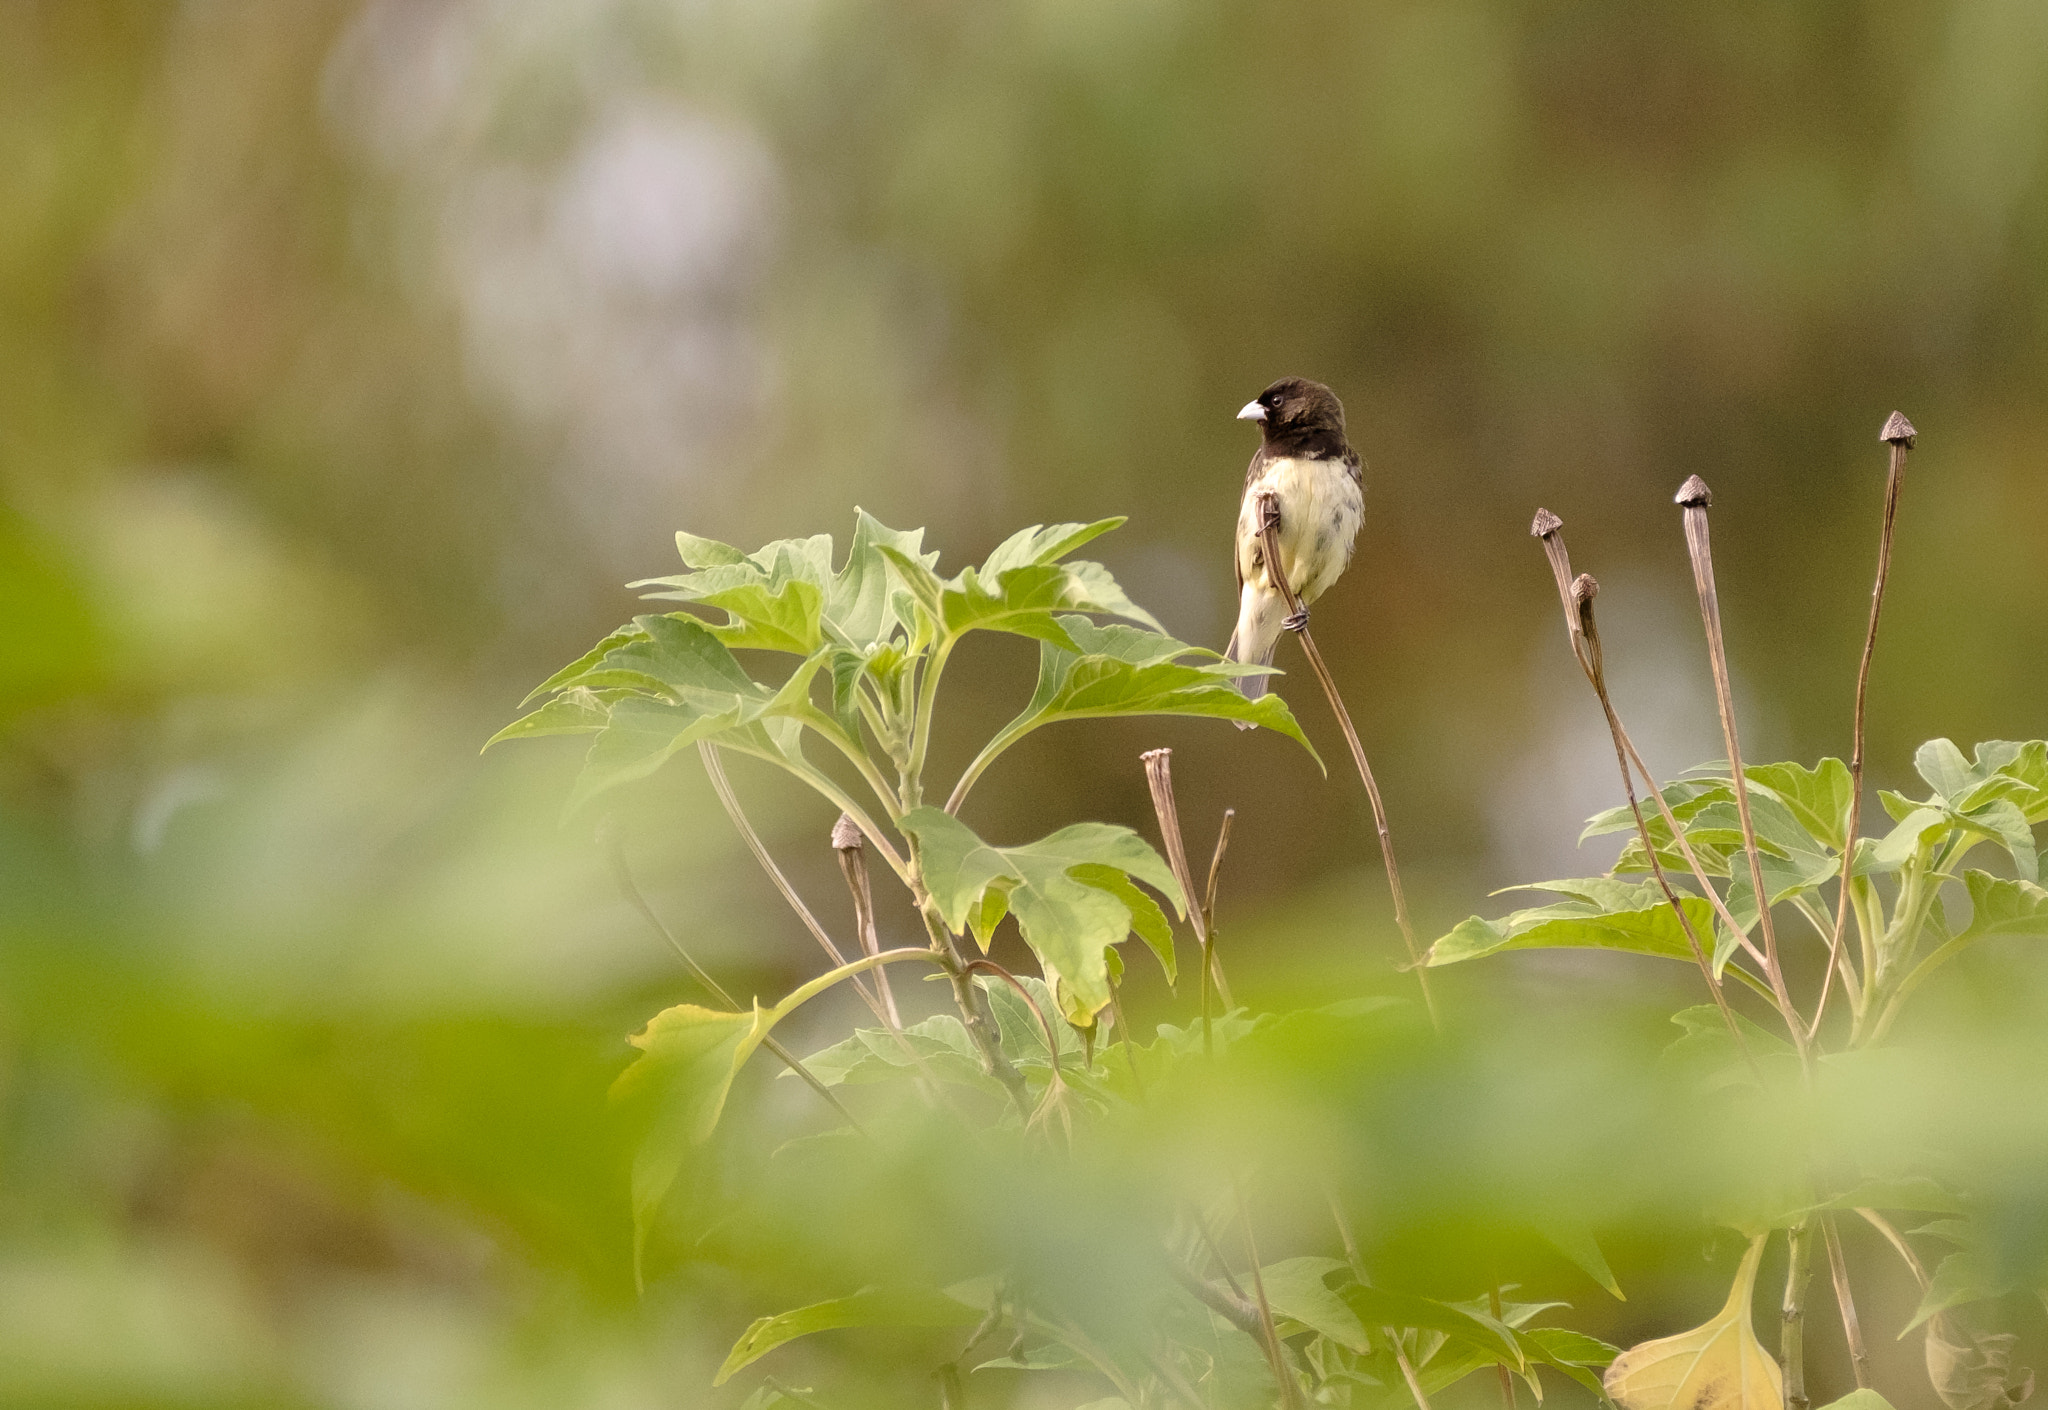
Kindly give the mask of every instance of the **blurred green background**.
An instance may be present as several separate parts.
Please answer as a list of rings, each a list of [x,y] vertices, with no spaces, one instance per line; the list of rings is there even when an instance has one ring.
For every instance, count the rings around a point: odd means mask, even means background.
[[[1563,515],[1578,567],[1596,573],[1617,699],[1654,765],[1674,770],[1721,753],[1671,492],[1695,471],[1712,483],[1723,601],[1752,758],[1843,753],[1885,465],[1876,430],[1896,405],[1919,425],[1870,713],[1873,781],[1905,787],[1919,740],[2048,735],[2048,8],[2030,0],[1655,6],[1585,3],[696,0],[11,1],[0,10],[0,1401],[30,1406],[690,1406],[750,1318],[815,1295],[799,1226],[776,1259],[676,1268],[635,1296],[622,1132],[603,1102],[631,1029],[690,991],[611,886],[586,824],[559,827],[575,742],[476,752],[531,685],[636,609],[625,580],[673,571],[676,527],[736,543],[850,529],[855,504],[967,564],[1024,523],[1130,515],[1095,551],[1181,637],[1220,646],[1233,611],[1228,539],[1252,438],[1233,411],[1280,374],[1337,387],[1369,469],[1359,558],[1314,620],[1377,764],[1425,941],[1510,882],[1599,870],[1612,855],[1574,849],[1578,820],[1615,800],[1605,733],[1572,668],[1529,517],[1539,502]],[[1062,728],[1022,745],[980,786],[972,822],[1008,842],[1087,816],[1152,830],[1138,751],[1169,743],[1197,851],[1225,805],[1239,810],[1222,916],[1239,986],[1261,1005],[1401,988],[1363,800],[1282,739],[1173,720]],[[734,989],[780,994],[817,961],[685,760],[619,806],[653,901]],[[1718,1305],[1701,1226],[1616,1253],[1629,1307],[1577,1283],[1588,1327],[1620,1340],[1690,1325]],[[1497,971],[1582,1032],[1608,1000],[1619,1045],[1682,977],[1533,957]],[[939,764],[954,766],[1029,693],[1030,643],[977,641],[948,679]],[[734,779],[801,888],[844,929],[824,806],[740,760]],[[1342,758],[1328,713],[1300,674],[1281,684],[1327,755]],[[1501,1004],[1500,980],[1458,975],[1450,1002]],[[782,1364],[863,1364],[851,1339]],[[1133,970],[1142,1012],[1170,1012],[1158,978]],[[915,916],[885,899],[884,932],[909,937]],[[806,1044],[851,1016],[822,1006]]]

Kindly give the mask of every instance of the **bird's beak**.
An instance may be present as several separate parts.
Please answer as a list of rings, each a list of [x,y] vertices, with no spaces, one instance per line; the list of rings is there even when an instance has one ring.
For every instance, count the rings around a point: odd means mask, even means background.
[[[1254,400],[1241,409],[1236,415],[1236,419],[1249,420],[1264,423],[1267,419],[1267,409],[1257,401]]]

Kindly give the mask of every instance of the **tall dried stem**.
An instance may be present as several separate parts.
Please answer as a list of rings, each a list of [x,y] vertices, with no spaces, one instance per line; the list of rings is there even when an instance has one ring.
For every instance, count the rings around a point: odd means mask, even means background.
[[[870,956],[880,953],[870,878],[866,864],[863,834],[850,815],[843,812],[831,831],[831,842],[854,905],[858,937],[864,953]],[[886,1024],[899,1033],[902,1027],[900,1014],[885,967],[875,973]]]
[[[1713,567],[1708,515],[1712,494],[1701,476],[1689,476],[1674,498],[1682,507],[1685,536],[1700,604],[1738,816],[1764,947],[1765,973],[1803,1067],[1810,1063],[1806,1027],[1792,1002],[1779,957],[1769,895],[1763,875],[1742,761]]]
[[[1822,1228],[1829,1260],[1830,1274],[1858,1389],[1871,1388],[1869,1353],[1864,1342],[1836,1219],[1833,1212],[1822,1215]]]
[[[1422,953],[1417,945],[1393,848],[1386,812],[1363,747],[1338,689],[1308,629],[1308,613],[1288,579],[1279,550],[1280,509],[1277,495],[1267,490],[1259,495],[1263,552],[1270,582],[1282,595],[1288,610],[1286,625],[1295,633],[1342,729],[1370,803],[1389,884],[1396,918],[1433,1027],[1441,1026]]]
[[[1830,961],[1809,1030],[1809,1038],[1817,1033],[1827,1005],[1835,970],[1841,963],[1850,907],[1854,860],[1863,796],[1866,698],[1868,684],[1893,549],[1895,521],[1907,456],[1916,444],[1917,433],[1903,413],[1895,410],[1884,424],[1879,439],[1890,447],[1878,561],[1865,640],[1859,666],[1854,702],[1850,767],[1852,796],[1846,817],[1840,888],[1830,945]]]
[[[1599,586],[1590,574],[1572,577],[1559,516],[1539,507],[1530,532],[1541,541],[1556,579],[1574,656],[1595,693],[1607,723],[1637,835],[1654,878],[1680,924],[1703,977],[1739,1053],[1754,1072],[1757,1066],[1715,971],[1711,957],[1664,870],[1638,801],[1629,756],[1632,751],[1605,682],[1604,661],[1593,605]],[[1644,772],[1645,787],[1657,794],[1656,781]],[[1683,835],[1675,819],[1667,819],[1675,839]],[[1698,879],[1710,897],[1716,893],[1702,874]]]

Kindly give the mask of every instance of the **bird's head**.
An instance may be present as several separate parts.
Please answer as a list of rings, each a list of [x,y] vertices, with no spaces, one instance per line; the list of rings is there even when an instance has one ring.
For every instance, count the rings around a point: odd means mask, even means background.
[[[1238,413],[1238,418],[1259,422],[1266,442],[1284,442],[1334,433],[1341,441],[1345,427],[1344,410],[1338,397],[1325,385],[1298,377],[1277,380]]]

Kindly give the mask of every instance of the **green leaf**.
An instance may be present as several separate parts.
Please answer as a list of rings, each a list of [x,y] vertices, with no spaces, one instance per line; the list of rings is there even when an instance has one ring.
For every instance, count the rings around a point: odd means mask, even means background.
[[[1363,1325],[1434,1330],[1470,1344],[1518,1370],[1527,1364],[1514,1332],[1492,1317],[1428,1298],[1354,1283],[1342,1289],[1339,1294]]]
[[[1725,801],[1732,804],[1732,787],[1724,780],[1687,780],[1670,782],[1659,791],[1666,805],[1681,825],[1687,824],[1710,803]],[[1581,843],[1593,837],[1620,832],[1632,832],[1635,828],[1634,815],[1625,804],[1601,812],[1589,820],[1579,837]],[[1663,832],[1659,846],[1670,843],[1668,829],[1662,829],[1662,820],[1653,800],[1644,797],[1641,804],[1646,822]],[[1688,827],[1688,837],[1692,836],[1692,829]]]
[[[1517,1333],[1525,1354],[1530,1360],[1551,1366],[1598,1394],[1604,1395],[1604,1387],[1598,1374],[1620,1354],[1619,1349],[1595,1338],[1563,1328],[1534,1328]]]
[[[1845,842],[1845,824],[1852,797],[1852,778],[1846,765],[1839,758],[1825,758],[1812,770],[1793,762],[1747,766],[1744,777],[1754,786],[1759,784],[1784,804],[1811,838],[1838,852]]]
[[[674,535],[679,555],[687,567],[698,569],[737,565],[746,562],[746,556],[739,550],[724,543],[679,531]]]
[[[1672,1016],[1672,1022],[1683,1029],[1685,1034],[1668,1045],[1659,1059],[1668,1069],[1681,1075],[1699,1090],[1710,1091],[1730,1086],[1753,1084],[1755,1080],[1716,1005],[1708,1004],[1684,1009]],[[1735,1018],[1751,1056],[1762,1066],[1781,1065],[1797,1056],[1789,1041],[1765,1029],[1739,1013]]]
[[[737,1341],[713,1381],[720,1386],[736,1372],[786,1342],[821,1331],[849,1327],[938,1327],[971,1326],[981,1320],[982,1312],[941,1293],[927,1290],[867,1287],[854,1294],[756,1320]]]
[[[1561,892],[1572,899],[1551,905],[1517,911],[1494,922],[1473,915],[1431,945],[1424,961],[1433,968],[1512,949],[1549,948],[1600,948],[1685,960],[1694,957],[1684,929],[1655,882],[1631,883],[1609,877],[1547,882],[1518,888]],[[1713,934],[1713,912],[1709,901],[1681,893],[1681,905],[1704,944]]]
[[[1590,1229],[1581,1224],[1551,1223],[1542,1228],[1541,1233],[1549,1243],[1617,1300],[1626,1300],[1596,1238]]]
[[[1875,843],[1871,855],[1871,863],[1874,869],[1897,870],[1914,856],[1927,836],[1949,825],[1949,815],[1940,808],[1917,807],[1895,826],[1890,833]]]
[[[992,886],[1001,886],[1022,934],[1050,978],[1060,980],[1066,1018],[1086,1025],[1111,999],[1105,950],[1130,934],[1140,921],[1118,893],[1084,878],[1101,874],[1085,868],[1107,867],[1143,882],[1169,899],[1184,916],[1185,898],[1166,864],[1150,846],[1129,829],[1094,823],[1072,825],[1031,844],[1000,849],[983,842],[963,822],[929,805],[907,812],[898,825],[918,840],[925,884],[950,930],[960,934]]]
[[[1919,1304],[1900,1334],[1901,1338],[1924,1321],[1951,1308],[2004,1295],[2017,1289],[2018,1282],[2000,1271],[1994,1251],[1979,1247],[1969,1247],[1947,1255],[1937,1267]]]
[[[897,576],[891,566],[890,551],[928,576],[939,555],[922,551],[923,530],[897,531],[888,528],[857,507],[855,529],[845,565],[834,579],[824,612],[825,621],[836,637],[856,647],[869,647],[889,641],[899,626],[910,627],[896,612]]]
[[[695,598],[700,605],[724,609],[729,615],[729,623],[713,628],[714,633],[728,648],[769,650],[808,655],[822,643],[821,619],[825,594],[814,584],[793,578],[774,590],[760,584],[747,584]]]
[[[2006,848],[2022,878],[2030,883],[2039,881],[2038,857],[2031,826],[2021,808],[2009,798],[1999,798],[1975,808],[1960,818],[1971,829],[1985,833]]]
[[[1084,864],[1070,869],[1075,878],[1112,894],[1126,906],[1131,916],[1131,929],[1155,954],[1170,985],[1177,979],[1175,950],[1169,921],[1157,902],[1133,885],[1123,871],[1115,867],[1096,864]]]
[[[918,1076],[926,1070],[941,1080],[1003,1096],[1003,1087],[982,1070],[980,1057],[959,1018],[941,1013],[903,1030],[900,1036],[883,1029],[858,1029],[852,1037],[805,1057],[805,1066],[826,1086],[872,1084]],[[796,1079],[796,1072],[786,1069],[778,1077]]]
[[[1008,982],[994,975],[978,974],[974,982],[987,993],[997,1024],[1003,1049],[1019,1067],[1050,1067],[1045,1030],[1034,1011]],[[1051,1024],[1063,1067],[1081,1058],[1082,1041],[1070,1025],[1061,1022],[1056,998],[1051,987],[1039,977],[1027,974],[1014,976]]]
[[[1895,1410],[1890,1402],[1878,1392],[1868,1389],[1857,1389],[1819,1409],[1822,1410]]]
[[[982,577],[993,578],[1013,568],[1053,563],[1101,535],[1117,528],[1127,521],[1125,517],[1119,516],[1088,524],[1068,523],[1049,525],[1034,525],[1014,533],[994,550],[981,568]]]
[[[1352,1350],[1365,1353],[1370,1347],[1369,1335],[1354,1309],[1327,1284],[1327,1278],[1333,1274],[1352,1275],[1348,1265],[1338,1260],[1319,1257],[1301,1257],[1280,1261],[1261,1268],[1261,1277],[1268,1302],[1273,1310]]]
[[[612,704],[625,693],[614,691],[597,692],[584,687],[572,687],[542,706],[501,729],[486,742],[484,749],[508,739],[576,733],[590,733],[602,730],[609,721]]]
[[[1270,693],[1253,702],[1234,684],[1238,677],[1263,671],[1234,663],[1161,633],[1117,624],[1099,625],[1080,615],[1064,615],[1055,619],[1067,641],[1041,640],[1039,675],[1032,700],[1004,732],[1014,736],[1056,721],[1117,716],[1164,715],[1229,719],[1265,726],[1296,740],[1322,763],[1284,701]]]
[[[528,694],[522,704],[526,704],[577,683],[612,651],[629,643],[644,639],[646,634],[638,625],[630,624],[612,632],[582,657],[561,669]]]
[[[1921,745],[1914,758],[1915,769],[1942,799],[1958,799],[1981,779],[1953,742],[1945,738],[1938,738]]]
[[[1996,936],[2048,937],[2048,891],[2029,881],[2000,879],[1977,869],[1965,872],[1964,880],[1972,906],[1972,919],[1958,939],[1975,939]]]

